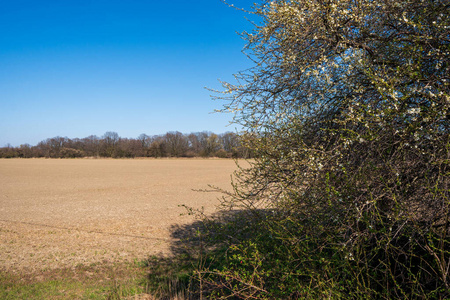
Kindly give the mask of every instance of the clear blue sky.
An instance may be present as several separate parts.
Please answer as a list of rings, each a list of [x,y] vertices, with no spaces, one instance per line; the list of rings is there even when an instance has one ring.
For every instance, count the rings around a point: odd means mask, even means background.
[[[92,134],[101,136],[107,131],[115,131],[122,137],[136,137],[142,133],[153,135],[177,130],[186,133],[206,130],[218,133],[235,130],[235,125],[226,127],[231,118],[230,114],[210,114],[215,109],[221,108],[222,102],[210,100],[211,93],[203,87],[220,88],[219,79],[231,81],[233,74],[252,65],[241,51],[246,43],[235,33],[251,29],[252,25],[245,19],[249,15],[228,7],[219,0],[172,1],[140,0],[2,0],[0,4],[0,148],[9,143],[14,146],[26,143],[33,145],[44,139],[59,136],[82,138]],[[248,7],[252,1],[231,0],[236,6]]]

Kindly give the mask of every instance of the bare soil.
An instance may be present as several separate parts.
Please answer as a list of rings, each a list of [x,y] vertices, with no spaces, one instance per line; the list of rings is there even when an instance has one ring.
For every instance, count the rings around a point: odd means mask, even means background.
[[[230,177],[236,166],[234,160],[218,159],[126,159],[121,160],[105,159],[1,159],[0,164],[0,270],[13,273],[38,272],[77,266],[131,261],[137,259],[143,259],[154,254],[168,254],[173,238],[170,231],[171,226],[177,224],[187,224],[194,221],[192,216],[184,215],[185,209],[179,205],[183,204],[193,207],[205,207],[207,212],[213,212],[220,196],[217,192],[199,192],[194,190],[208,189],[208,184],[230,189]]]

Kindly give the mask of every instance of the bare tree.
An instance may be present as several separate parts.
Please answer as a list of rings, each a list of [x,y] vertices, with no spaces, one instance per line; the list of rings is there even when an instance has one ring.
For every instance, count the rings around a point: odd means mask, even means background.
[[[82,139],[81,141],[83,144],[83,150],[85,151],[86,155],[91,156],[97,157],[100,156],[100,138],[94,135],[91,135],[87,137]]]
[[[167,153],[169,156],[173,156],[178,157],[184,156],[188,148],[188,141],[186,137],[180,132],[169,132],[165,135],[164,139],[165,138]]]
[[[103,156],[112,157],[115,155],[116,148],[120,138],[117,132],[110,132],[108,131],[103,135],[102,140],[102,154]]]

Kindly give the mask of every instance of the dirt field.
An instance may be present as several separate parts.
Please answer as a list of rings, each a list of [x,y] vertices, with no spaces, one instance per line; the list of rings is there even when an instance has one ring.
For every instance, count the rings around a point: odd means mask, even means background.
[[[29,272],[96,263],[115,262],[144,258],[152,254],[167,253],[172,239],[170,235],[170,226],[174,224],[186,224],[193,221],[192,216],[179,216],[186,211],[179,204],[197,207],[205,206],[210,213],[214,210],[219,194],[192,191],[195,189],[205,189],[209,183],[226,188],[230,188],[230,176],[236,167],[233,160],[207,159],[139,159],[133,160],[87,159],[60,160],[54,159],[2,159],[0,163],[0,270],[11,272]]]

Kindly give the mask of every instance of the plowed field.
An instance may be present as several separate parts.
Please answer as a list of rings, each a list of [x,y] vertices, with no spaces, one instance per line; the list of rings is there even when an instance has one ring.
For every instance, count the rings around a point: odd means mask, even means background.
[[[144,258],[153,254],[168,253],[171,241],[171,226],[177,224],[187,224],[193,221],[193,216],[181,215],[186,210],[178,205],[184,204],[194,207],[204,206],[208,212],[213,212],[218,202],[219,194],[214,192],[198,192],[197,189],[208,189],[208,184],[230,189],[230,176],[236,168],[234,161],[217,159],[140,159],[128,160],[98,159],[2,159],[0,163],[0,270],[11,272],[36,271],[43,268],[47,270],[87,264],[124,261]]]

